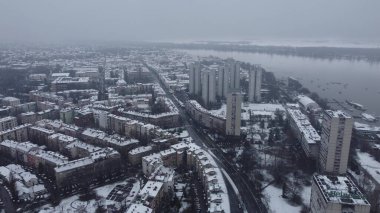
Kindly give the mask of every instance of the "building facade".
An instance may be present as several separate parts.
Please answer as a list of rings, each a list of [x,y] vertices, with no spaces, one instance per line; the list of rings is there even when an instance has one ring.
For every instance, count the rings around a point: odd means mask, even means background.
[[[230,91],[240,90],[240,63],[235,61],[229,64],[230,82]]]
[[[208,105],[213,103],[216,102],[216,97],[215,88],[216,90],[215,83],[216,83],[215,72],[214,70],[209,70],[202,73],[202,99],[205,105]]]
[[[306,115],[302,113],[299,109],[295,109],[289,108],[287,110],[287,115],[289,123],[290,126],[292,131],[300,143],[302,148],[303,148],[305,155],[310,158],[317,159],[318,159],[319,155],[320,136],[311,124],[308,119]]]
[[[224,134],[226,129],[226,119],[223,117],[214,113],[212,113],[201,106],[198,102],[194,100],[189,100],[191,101],[186,102],[185,106],[186,110],[194,120],[195,121],[205,127],[213,130],[220,133]]]
[[[323,115],[322,127],[321,140],[319,159],[321,172],[333,174],[344,174],[346,173],[349,154],[353,124],[354,121],[352,117],[344,112],[339,111],[326,110]]]
[[[249,70],[249,80],[248,97],[248,101],[251,102],[260,102],[261,100],[261,94],[262,76],[262,70],[260,69],[253,69]]]
[[[241,116],[241,93],[239,92],[233,92],[228,95],[227,99],[227,103],[226,124],[226,135],[236,136],[240,136]]]
[[[229,78],[229,74],[228,69],[229,71],[228,67],[224,66],[220,66],[218,72],[218,86],[217,95],[221,98],[226,98],[228,93],[229,81],[228,83]]]
[[[16,117],[8,116],[9,117],[0,118],[0,131],[2,131],[6,130],[11,129],[17,126],[17,121]]]
[[[193,63],[189,65],[189,93],[195,95],[199,95],[201,91],[201,67],[200,62],[196,62],[198,63]]]

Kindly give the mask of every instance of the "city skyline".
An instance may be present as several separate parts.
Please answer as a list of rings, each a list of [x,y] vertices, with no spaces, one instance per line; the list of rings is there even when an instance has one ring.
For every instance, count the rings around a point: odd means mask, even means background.
[[[320,0],[316,1],[294,0],[281,1],[275,0],[159,0],[68,0],[62,1],[40,0],[0,0],[0,213],[36,212],[43,213],[67,212],[188,213],[380,213],[380,17],[378,0]]]

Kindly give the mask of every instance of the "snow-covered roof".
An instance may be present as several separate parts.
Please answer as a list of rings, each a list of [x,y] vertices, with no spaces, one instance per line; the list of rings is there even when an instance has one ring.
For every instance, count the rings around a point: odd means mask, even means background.
[[[225,181],[223,177],[222,172],[216,163],[214,159],[210,153],[204,150],[197,145],[193,143],[187,143],[187,150],[190,155],[194,156],[197,162],[200,166],[202,170],[202,176],[205,177],[207,182],[208,182],[208,186],[207,190],[210,189],[207,193],[210,198],[215,198],[208,201],[208,205],[209,207],[208,211],[213,212],[218,212],[217,209],[222,209],[226,212],[230,212],[230,208],[229,197]],[[175,145],[171,146],[173,147],[166,152],[171,154],[171,150],[175,151]],[[185,143],[181,143],[181,144],[176,147],[180,148],[185,147]]]
[[[309,97],[304,95],[299,95],[297,98],[299,103],[307,110],[317,110],[321,109],[319,105],[313,100]]]
[[[93,159],[90,157],[86,157],[76,160],[70,161],[65,164],[61,165],[57,165],[59,166],[55,167],[55,170],[57,173],[66,171],[71,170],[82,167],[87,165],[91,165],[93,163]]]
[[[90,153],[90,157],[95,161],[101,159],[105,159],[109,157],[116,157],[116,158],[120,157],[120,154],[115,150],[111,148],[107,147],[100,150]]]
[[[297,127],[303,136],[307,141],[310,145],[311,144],[315,143],[321,140],[321,138],[320,136],[311,124],[308,119],[306,115],[305,115],[300,111],[301,110],[288,108],[287,110],[289,116],[292,120],[297,126]]]
[[[161,151],[160,154],[162,157],[171,155],[176,153],[176,150],[172,149],[168,149]]]
[[[4,167],[8,168],[12,173],[14,173],[18,174],[25,171],[22,167],[21,165],[15,164],[10,164]]]
[[[349,114],[343,111],[339,110],[325,110],[325,113],[331,117],[340,118],[352,118]]]
[[[189,100],[188,103],[192,105],[193,107],[202,112],[213,116],[218,117],[216,118],[226,119],[225,113],[225,109],[224,111],[218,110],[208,110],[201,106],[197,101],[193,100]],[[223,105],[222,108],[220,109],[223,109]]]
[[[112,135],[108,135],[108,134],[100,130],[92,129],[93,128],[88,128],[82,132],[82,135],[92,138],[96,138],[107,144],[111,144],[119,146],[127,146],[127,145],[139,143],[140,142],[136,139],[126,138],[116,134]]]
[[[66,146],[66,149],[71,149],[75,148],[79,149],[86,150],[90,153],[101,150],[103,148],[96,146],[92,145],[87,143],[85,143],[81,141],[76,140],[76,141]]]
[[[159,181],[165,183],[173,181],[175,173],[174,169],[167,167],[163,165],[160,165],[151,175],[149,178],[150,180],[154,180]]]
[[[178,143],[178,144],[171,145],[171,148],[177,151],[180,150],[187,149],[188,148],[188,144],[187,144],[183,142],[182,143]]]
[[[84,149],[89,150],[90,153],[88,157],[81,158],[76,160],[66,162],[66,163],[58,165],[54,168],[57,173],[66,171],[71,170],[85,166],[90,165],[95,162],[99,160],[105,159],[111,157],[120,158],[120,154],[116,151],[113,149],[108,147],[106,148],[101,148],[97,147],[87,144],[91,148],[89,148],[83,143],[79,141],[76,142],[69,145],[70,146],[76,144],[82,146],[83,146]]]
[[[267,104],[247,103],[242,103],[242,108],[244,112],[241,113],[241,116],[242,120],[248,120],[249,118],[249,111],[253,115],[270,116],[274,117],[274,112],[279,111],[285,112],[285,108],[280,104]],[[209,110],[209,111],[205,109],[203,110],[207,111],[213,115],[216,116],[220,117],[224,119],[226,118],[226,104],[222,104],[221,108],[216,110]]]
[[[90,78],[88,77],[59,77],[53,81],[52,84],[61,83],[59,84],[64,83],[68,84],[73,83],[85,83],[89,82]]]
[[[124,121],[126,121],[131,120],[125,117],[119,116],[112,114],[108,114],[108,117],[113,118],[117,120]]]
[[[24,125],[20,125],[13,128],[2,131],[0,131],[0,135],[8,134],[8,133],[23,129],[28,127],[32,125],[30,124],[22,124]]]
[[[19,101],[20,99],[13,97],[5,97],[1,99],[4,101]]]
[[[68,158],[58,153],[50,151],[40,150],[37,154],[36,152],[36,157],[38,157],[44,160],[54,164],[57,165],[61,165],[67,163],[69,161]]]
[[[60,120],[54,120],[45,119],[41,120],[36,122],[36,123],[38,126],[50,129],[61,129],[59,128],[66,129],[76,131],[80,130],[79,129],[79,127],[71,124],[67,124]]]
[[[376,161],[370,154],[363,152],[357,151],[358,160],[362,168],[370,175],[371,175],[374,180],[380,185],[380,162]]]
[[[3,166],[1,166],[0,169],[0,176],[4,177],[3,178],[9,182],[11,181],[11,171],[7,168]]]
[[[372,122],[376,120],[376,116],[375,118],[373,115],[366,113],[362,113],[361,115],[363,118],[364,119],[368,121]]]
[[[7,117],[0,118],[0,123],[1,123],[12,120],[16,121],[16,117],[11,116],[7,116]]]
[[[34,148],[36,148],[39,146],[30,142],[21,142],[23,143],[18,143],[17,147],[15,148],[19,151],[23,151],[22,152],[26,153],[30,151]]]
[[[77,138],[63,134],[59,133],[56,133],[49,136],[50,139],[56,139],[58,142],[71,143],[77,140]]]
[[[144,156],[142,159],[147,162],[151,163],[158,162],[162,162],[161,157],[159,153],[155,153],[147,156]]]
[[[29,172],[25,171],[26,172],[22,172],[18,174],[22,178],[25,183],[32,182],[36,182],[37,180],[37,176]]]
[[[54,77],[69,77],[70,75],[70,73],[52,73],[51,76]]]
[[[364,196],[352,181],[348,177],[344,176],[335,176],[317,175],[313,175],[314,182],[327,202],[331,202],[345,204],[353,204],[370,205]]]
[[[147,207],[142,204],[132,204],[128,209],[126,212],[127,213],[151,213],[154,211],[151,208]]]
[[[4,140],[4,141],[0,143],[1,145],[2,146],[10,148],[16,148],[18,146],[18,142],[11,140]]]
[[[139,194],[144,200],[144,198],[147,199],[149,197],[156,197],[161,190],[162,186],[163,188],[163,183],[158,181],[153,181],[149,180],[140,191]]]
[[[139,154],[142,153],[148,152],[152,150],[152,146],[141,146],[139,147],[138,147],[134,149],[131,150],[131,152],[130,150],[128,154],[133,155]]]
[[[42,127],[36,126],[30,126],[32,127],[28,127],[31,129],[46,133],[47,134],[54,134],[54,131],[52,130],[47,129]]]
[[[157,100],[158,101],[160,100],[165,102],[165,106],[168,108],[168,112],[165,112],[157,114],[152,114],[144,113],[133,111],[128,111],[124,112],[124,113],[132,115],[144,117],[149,118],[155,118],[155,119],[167,116],[178,115],[179,115],[178,109],[170,99],[165,97],[161,97],[157,98]]]
[[[367,124],[356,122],[354,122],[354,129],[359,131],[363,131],[372,132],[380,133],[380,127],[376,126],[372,126]]]

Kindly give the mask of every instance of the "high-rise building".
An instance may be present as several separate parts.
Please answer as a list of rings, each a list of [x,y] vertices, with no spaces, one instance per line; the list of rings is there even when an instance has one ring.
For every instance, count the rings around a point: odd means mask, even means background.
[[[203,103],[207,106],[209,102],[209,90],[208,92],[209,86],[209,75],[208,71],[204,71],[203,73],[202,71],[201,78],[201,84],[202,88],[201,90]]]
[[[198,63],[193,63],[189,65],[189,93],[195,95],[199,95],[201,91],[201,67],[200,62],[196,62]]]
[[[261,95],[262,79],[262,70],[260,69],[259,68],[256,72],[256,76],[255,81],[256,79],[255,86],[255,101],[257,102],[261,102]]]
[[[235,136],[240,136],[241,116],[241,93],[239,92],[232,92],[228,94],[227,98],[227,102],[226,123],[226,135]]]
[[[249,72],[249,80],[248,97],[248,101],[250,102],[254,102],[255,100],[255,91],[256,85],[255,87],[256,79],[256,71],[252,69],[250,69]]]
[[[354,120],[351,116],[342,111],[338,111],[326,110],[323,115],[321,141],[319,158],[320,168],[321,172],[331,174],[344,174],[346,173],[349,154],[351,139],[352,129]]]
[[[107,98],[105,82],[105,75],[106,71],[105,70],[105,66],[106,62],[104,62],[104,65],[99,67],[98,66],[99,78],[99,88],[98,99],[101,100],[106,100]]]
[[[209,99],[210,103],[212,103],[216,102],[216,75],[215,70],[210,70],[209,75]]]
[[[249,71],[249,81],[248,98],[249,102],[260,102],[261,100],[261,93],[262,75],[262,70],[260,69],[252,69],[250,70]]]
[[[216,94],[215,89],[216,91],[215,82],[216,82],[215,71],[213,70],[210,70],[202,72],[202,99],[206,105],[208,105],[215,102],[216,100]]]
[[[240,90],[240,66],[239,62],[234,62],[236,61],[230,63],[232,64],[229,65],[230,83],[230,91],[233,91]]]
[[[194,94],[195,92],[195,68],[193,63],[192,63],[190,64],[189,65],[189,94]]]
[[[336,176],[314,175],[312,183],[310,205],[310,212],[313,213],[369,213],[371,206],[365,197],[356,186],[348,177],[344,176]]]
[[[218,72],[218,86],[217,95],[221,98],[226,98],[228,93],[229,85],[229,74],[228,70],[229,70],[227,66],[220,66]]]

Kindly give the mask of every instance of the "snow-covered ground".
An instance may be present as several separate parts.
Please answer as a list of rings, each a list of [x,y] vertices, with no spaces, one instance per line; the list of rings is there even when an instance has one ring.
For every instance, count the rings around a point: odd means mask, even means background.
[[[181,206],[179,210],[179,212],[183,212],[188,208],[192,205],[191,204],[185,201],[181,201]]]
[[[42,209],[38,212],[42,213],[46,213],[63,212],[71,213],[78,212],[81,210],[85,210],[88,212],[95,212],[96,210],[96,202],[95,200],[91,200],[87,202],[85,202],[79,201],[79,196],[77,195],[73,195],[75,196],[72,196],[62,200],[58,206],[54,207],[53,207],[49,205],[42,207]]]
[[[98,207],[100,204],[104,204],[105,199],[115,186],[121,184],[125,184],[128,182],[126,181],[121,181],[115,183],[96,188],[94,189],[96,193],[100,198],[99,200],[81,201],[79,199],[79,195],[75,195],[64,199],[55,207],[50,206],[52,205],[47,205],[43,206],[39,212],[42,213],[65,212],[69,212],[67,213],[74,212],[79,212],[83,211],[88,212],[95,212]],[[139,185],[138,181],[135,183]],[[136,188],[134,183],[134,189]]]
[[[284,107],[280,104],[262,104],[246,103],[242,103],[242,110],[241,116],[242,120],[248,120],[249,118],[249,112],[250,110],[252,114],[257,114],[270,116],[274,119],[274,113],[278,110],[283,112],[285,111]],[[219,116],[225,117],[226,115],[226,104],[223,104],[220,109],[214,110],[210,110],[211,113],[216,115]]]
[[[236,155],[234,161],[236,162],[237,159],[239,159],[243,152],[244,148],[245,147],[236,147],[235,149]]]
[[[303,201],[304,204],[308,206],[310,205],[311,190],[311,186],[305,186],[302,191],[302,194],[301,194]]]
[[[300,212],[301,208],[301,206],[293,206],[288,203],[286,199],[282,198],[282,189],[276,187],[272,185],[269,185],[264,191],[264,193],[268,199],[269,209],[270,207],[270,212],[275,213],[295,213]]]

